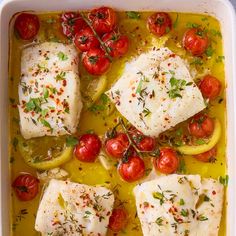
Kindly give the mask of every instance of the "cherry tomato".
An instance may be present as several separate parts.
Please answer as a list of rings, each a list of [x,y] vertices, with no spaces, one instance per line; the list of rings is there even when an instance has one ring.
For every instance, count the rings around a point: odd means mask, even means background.
[[[110,216],[109,223],[108,227],[114,232],[118,232],[125,228],[125,227],[127,223],[127,214],[125,210],[120,208],[115,208],[117,209],[113,209],[112,215]]]
[[[84,29],[84,28],[88,27],[87,24],[80,15],[79,13],[71,12],[66,12],[62,14],[60,20],[61,18],[61,22],[63,34],[69,38],[73,38],[75,35],[76,34],[80,32],[80,30]]]
[[[76,34],[74,39],[74,43],[77,49],[78,49],[84,52],[84,51],[88,51],[90,49],[97,48],[101,45],[100,44],[98,40],[95,36],[90,27],[86,27],[88,28],[83,29],[78,33]]]
[[[84,162],[94,162],[96,159],[100,151],[101,147],[101,142],[99,138],[96,134],[84,134],[79,138],[79,142],[75,147],[75,148],[74,152],[77,159]]]
[[[22,201],[28,201],[34,199],[38,193],[39,189],[39,180],[35,177],[29,174],[21,174],[15,179],[12,185],[18,198]]]
[[[208,46],[208,38],[206,34],[202,29],[198,28],[193,28],[186,31],[183,38],[183,45],[185,49],[189,51],[192,55],[196,56],[200,56],[204,53]]]
[[[199,154],[194,156],[197,160],[204,162],[214,162],[215,160],[216,155],[217,151],[216,147],[213,147],[212,149],[204,153]]]
[[[101,75],[105,73],[109,68],[110,66],[110,62],[108,58],[106,57],[105,52],[101,49],[97,48],[95,49],[91,49],[85,53],[83,54],[82,61],[84,66],[89,73],[93,75]]]
[[[21,14],[17,16],[14,27],[15,27],[15,29],[18,33],[21,39],[26,40],[30,40],[34,38],[37,34],[39,30],[40,26],[39,20],[37,15],[26,13],[21,13]]]
[[[89,16],[88,16],[92,23],[93,27],[98,34],[102,34],[110,32],[115,28],[117,20],[116,14],[112,8],[105,7],[101,7],[96,9],[95,9],[90,12]]]
[[[153,164],[156,170],[160,171],[161,173],[168,174],[174,173],[178,168],[179,164],[179,159],[176,152],[173,149],[169,148],[164,148],[160,150],[160,154],[159,158],[153,158]]]
[[[144,162],[140,157],[136,156],[130,156],[127,162],[126,163],[124,162],[120,163],[118,170],[119,173],[123,179],[124,180],[128,182],[132,182],[137,180],[143,177],[145,173],[145,166]]]
[[[215,99],[218,95],[219,96],[221,89],[221,83],[217,78],[210,75],[206,75],[201,81],[199,85],[199,87],[202,93],[205,98],[209,98],[211,100]]]
[[[191,120],[188,126],[188,127],[190,134],[198,138],[208,137],[209,136],[213,133],[214,129],[214,123],[213,119],[208,116],[204,114],[196,114]]]
[[[148,19],[147,23],[150,31],[150,32],[160,37],[164,35],[170,31],[172,27],[172,22],[170,17],[169,14],[168,14],[164,12],[159,12],[152,14]]]
[[[132,138],[135,143],[140,151],[153,151],[155,149],[156,145],[156,140],[153,138],[152,137],[143,135],[141,132],[134,128],[131,128],[129,132],[130,132]]]
[[[118,133],[115,137],[108,140],[107,140],[105,145],[106,151],[110,156],[117,158],[122,158],[122,157],[124,153],[127,149],[129,145],[129,141],[127,135],[123,133]]]
[[[117,58],[115,57],[120,57],[127,53],[129,46],[129,40],[127,36],[123,35],[121,35],[115,32],[113,32],[105,34],[102,38],[103,41],[110,50],[111,50],[110,53],[111,56]]]

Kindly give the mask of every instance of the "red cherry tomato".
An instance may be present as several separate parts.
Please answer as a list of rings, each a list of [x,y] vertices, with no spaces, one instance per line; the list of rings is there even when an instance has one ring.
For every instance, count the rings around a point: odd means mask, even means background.
[[[215,99],[218,95],[219,96],[221,89],[221,83],[217,78],[210,75],[206,75],[201,81],[199,85],[199,87],[202,93],[205,98],[209,98],[211,100]]]
[[[24,201],[28,201],[34,199],[38,193],[39,189],[39,180],[33,176],[29,174],[21,174],[15,179],[12,185],[19,200]]]
[[[133,140],[140,151],[146,151],[146,152],[150,151],[154,151],[154,150],[156,146],[156,140],[153,138],[152,137],[143,135],[141,132],[134,128],[131,128],[130,131],[129,131]]]
[[[144,162],[140,157],[136,156],[130,156],[128,160],[128,162],[124,163],[125,162],[120,163],[119,168],[118,166],[118,171],[122,178],[124,180],[128,182],[132,182],[137,180],[143,177],[145,173],[145,166]]]
[[[77,159],[84,162],[94,162],[96,159],[100,151],[101,147],[101,142],[99,138],[96,134],[84,134],[79,138],[79,142],[75,147],[75,148],[74,152]]]
[[[105,7],[101,7],[91,11],[89,15],[89,19],[90,19],[95,30],[98,34],[102,34],[110,32],[115,28],[117,20],[116,14],[112,8]]]
[[[118,133],[117,136],[106,141],[105,148],[106,148],[106,152],[111,156],[117,158],[122,158],[122,157],[124,153],[127,149],[129,145],[129,141],[127,135],[123,133]]]
[[[103,41],[110,50],[111,50],[110,53],[111,56],[117,58],[115,57],[120,57],[127,53],[129,46],[129,40],[127,36],[123,35],[121,35],[115,32],[113,32],[105,34],[102,38]]]
[[[208,38],[206,34],[202,29],[198,28],[193,28],[186,31],[183,38],[183,45],[185,49],[189,51],[192,55],[196,56],[200,56],[204,53],[208,46]]]
[[[95,36],[90,27],[86,27],[88,28],[83,29],[78,33],[76,34],[74,39],[74,43],[77,49],[78,49],[84,52],[84,51],[88,51],[90,49],[97,48],[101,45],[100,44],[98,40]]]
[[[109,68],[110,66],[110,62],[108,58],[106,57],[105,52],[101,49],[97,48],[95,49],[91,49],[85,53],[83,54],[82,61],[84,66],[89,73],[93,75],[101,75],[105,73]]]
[[[204,153],[199,154],[194,156],[197,160],[204,162],[214,162],[215,160],[216,155],[217,151],[216,147],[213,147],[212,149]]]
[[[18,33],[21,39],[26,40],[30,40],[34,38],[37,34],[39,30],[40,26],[39,20],[37,15],[26,13],[21,13],[21,14],[17,16],[14,27],[15,27],[15,29]]]
[[[172,22],[170,17],[169,14],[168,14],[164,12],[159,12],[152,14],[148,19],[147,23],[150,31],[150,32],[160,37],[164,35],[170,31],[172,27]]]
[[[179,159],[176,152],[173,149],[169,148],[164,148],[160,150],[160,154],[159,158],[154,158],[153,161],[154,166],[156,170],[160,171],[161,173],[168,174],[175,173],[173,172],[177,171],[179,164]]]
[[[209,136],[213,133],[214,129],[214,123],[213,119],[208,116],[204,114],[196,114],[191,120],[188,126],[188,127],[190,134],[198,138],[208,137]]]
[[[117,209],[113,209],[112,215],[110,216],[109,223],[108,227],[114,232],[118,232],[125,228],[125,227],[127,223],[127,214],[125,210],[120,208],[115,208]]]
[[[88,27],[87,24],[80,15],[79,13],[71,12],[66,12],[62,14],[60,20],[61,18],[61,22],[63,34],[69,38],[73,38],[75,35],[75,34],[79,33],[79,31],[87,27]]]

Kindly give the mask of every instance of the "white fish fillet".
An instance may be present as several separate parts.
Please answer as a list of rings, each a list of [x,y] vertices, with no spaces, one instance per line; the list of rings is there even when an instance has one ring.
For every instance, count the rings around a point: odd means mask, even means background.
[[[148,52],[141,55],[127,64],[124,72],[120,79],[119,79],[107,93],[110,98],[116,105],[116,107],[121,114],[139,130],[145,133],[143,134],[157,137],[162,132],[187,119],[205,108],[204,100],[200,91],[194,82],[189,72],[186,64],[182,59],[167,48],[162,48],[158,49],[154,48]],[[176,82],[180,83],[182,80],[182,84],[176,89]]]
[[[18,90],[19,96],[19,108],[21,133],[26,139],[48,135],[49,136],[57,136],[75,132],[77,127],[82,106],[80,91],[80,83],[78,73],[78,55],[73,46],[60,43],[43,43],[24,49],[22,52],[21,63],[21,78]]]
[[[49,182],[49,185],[45,191],[39,206],[36,218],[35,229],[45,235],[60,236],[95,236],[99,235],[103,236],[106,235],[110,214],[111,216],[114,200],[114,196],[111,191],[103,187],[95,187],[66,181],[56,180],[54,179]]]
[[[134,191],[138,216],[140,220],[144,236],[170,236],[174,235],[193,236],[217,236],[221,219],[223,200],[223,186],[218,181],[211,179],[203,179],[198,175],[169,175],[150,181],[141,184],[135,187]]]

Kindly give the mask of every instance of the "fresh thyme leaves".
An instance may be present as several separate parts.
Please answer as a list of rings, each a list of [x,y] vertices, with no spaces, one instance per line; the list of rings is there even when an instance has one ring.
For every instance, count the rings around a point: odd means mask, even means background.
[[[141,112],[145,115],[143,116],[146,117],[150,115],[151,113],[151,111],[147,108],[143,108],[145,109]]]
[[[25,104],[25,108],[27,112],[33,111],[37,113],[40,113],[42,110],[41,106],[45,101],[46,100],[42,97],[38,97],[40,98],[30,98],[30,100]]]
[[[64,71],[60,72],[61,73],[57,74],[55,78],[57,82],[58,81],[65,80],[65,78],[66,72],[62,72]]]
[[[182,95],[180,94],[183,89],[187,86],[189,86],[193,84],[192,82],[187,83],[185,80],[180,79],[176,79],[174,76],[174,72],[170,71],[171,76],[170,81],[170,87],[171,87],[169,91],[168,92],[169,97],[172,99],[178,98],[176,97],[182,98]]]
[[[68,56],[62,52],[60,51],[57,55],[58,58],[60,59],[58,60],[65,61],[68,59]]]
[[[180,158],[179,166],[177,172],[180,174],[186,174],[187,170],[186,172],[186,164],[184,159],[182,158]]]
[[[133,19],[140,19],[141,15],[139,12],[131,11],[127,11],[126,14],[128,17],[128,18]]]
[[[203,215],[200,215],[196,218],[200,221],[205,221],[209,219],[207,217]]]
[[[142,95],[143,88],[142,90],[143,81],[144,82],[149,82],[148,78],[146,78],[144,74],[142,74],[144,73],[140,71],[136,74],[139,74],[141,76],[136,90],[136,94]]]
[[[205,54],[208,56],[206,57],[211,57],[214,53],[214,49],[210,46],[206,49]]]
[[[162,226],[163,225],[163,221],[162,217],[158,217],[155,222],[158,226]]]
[[[189,213],[190,212],[186,209],[182,209],[180,213],[183,217],[188,217]]]
[[[66,145],[67,147],[72,146],[76,146],[74,145],[78,144],[78,139],[74,137],[70,136],[69,136],[67,137],[66,138]]]
[[[219,181],[222,185],[227,186],[228,186],[229,176],[227,175],[225,176],[221,176],[219,177]]]
[[[152,197],[153,195],[153,198],[160,200],[160,204],[161,206],[164,202],[164,194],[160,192],[153,192]]]
[[[185,204],[185,203],[184,199],[181,198],[179,203],[181,206]]]
[[[196,23],[188,22],[186,25],[187,28],[199,28],[200,26],[200,25]]]
[[[42,118],[43,119],[40,119],[41,124],[46,127],[50,129],[52,133],[53,130],[49,122]]]

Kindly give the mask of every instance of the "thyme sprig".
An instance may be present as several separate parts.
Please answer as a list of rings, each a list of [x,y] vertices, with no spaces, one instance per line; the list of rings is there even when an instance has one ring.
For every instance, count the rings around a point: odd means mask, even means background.
[[[108,47],[106,45],[102,40],[93,27],[91,22],[89,20],[82,11],[81,13],[80,11],[80,14],[83,19],[91,29],[93,32],[95,36],[98,40],[101,45],[101,46],[104,50],[108,59],[111,61],[112,61],[112,56],[111,58],[110,53],[111,49]],[[73,19],[74,20],[77,18]]]

